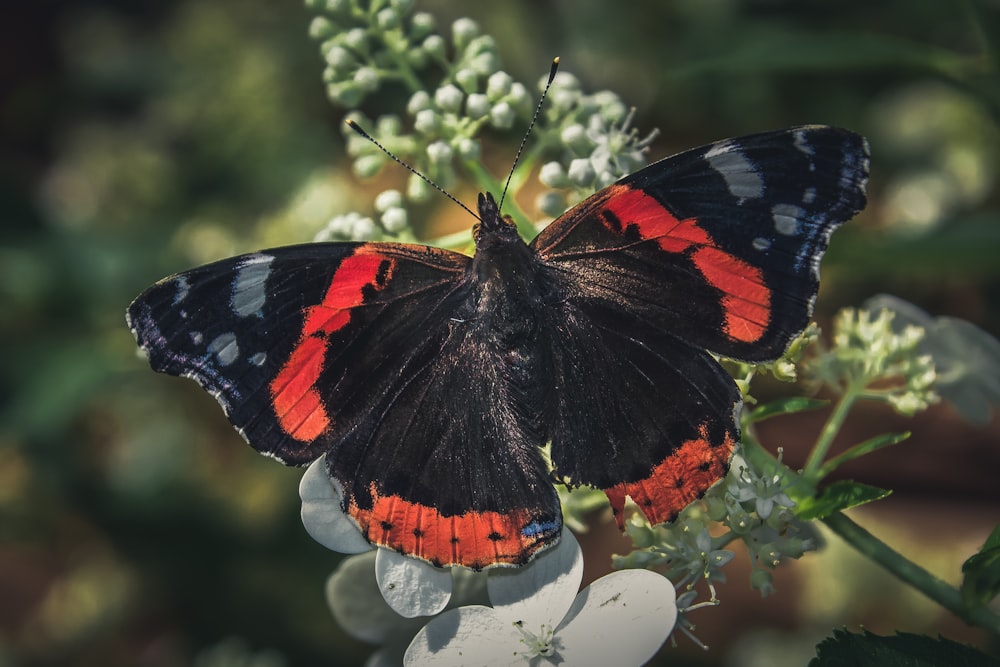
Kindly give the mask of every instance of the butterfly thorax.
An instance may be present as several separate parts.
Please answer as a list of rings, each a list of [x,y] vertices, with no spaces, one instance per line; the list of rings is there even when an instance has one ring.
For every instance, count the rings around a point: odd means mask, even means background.
[[[547,279],[546,268],[536,252],[521,239],[513,220],[508,216],[502,217],[492,196],[480,194],[479,205],[481,222],[475,230],[476,252],[467,269],[466,278],[469,289],[469,308],[471,317],[499,346],[512,347],[532,344],[537,336],[541,318],[545,316],[546,306],[553,301],[553,282]]]

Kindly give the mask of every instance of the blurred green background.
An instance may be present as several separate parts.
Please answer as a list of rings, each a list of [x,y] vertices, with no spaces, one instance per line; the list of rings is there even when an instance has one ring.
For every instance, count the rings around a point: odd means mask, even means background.
[[[297,472],[256,456],[231,429],[214,402],[189,381],[154,375],[137,355],[122,314],[131,297],[162,276],[220,257],[277,244],[308,241],[333,213],[370,210],[370,197],[406,176],[390,172],[359,188],[344,157],[340,111],[325,101],[319,48],[306,37],[311,14],[296,0],[44,0],[8,8],[0,25],[0,555],[0,665],[358,665],[371,650],[340,632],[325,606],[322,585],[338,558],[307,538],[298,519]],[[867,134],[873,145],[872,197],[868,210],[835,236],[826,261],[818,318],[882,291],[899,295],[932,312],[967,318],[995,335],[1000,331],[1000,6],[998,2],[731,0],[449,3],[438,0],[417,3],[443,26],[468,15],[497,39],[507,71],[525,83],[539,80],[554,55],[592,91],[609,87],[637,108],[637,127],[662,130],[651,158],[732,135],[802,123],[833,123]],[[884,578],[845,566],[835,546],[810,569],[777,581],[779,595],[761,602],[738,572],[720,592],[728,609],[702,611],[710,654],[686,645],[666,656],[670,664],[778,665],[774,651],[800,659],[832,626],[863,622],[875,631],[943,632],[988,646],[988,639],[884,589]],[[855,476],[897,490],[886,516],[920,555],[942,557],[941,574],[952,577],[1000,513],[998,423],[966,425],[945,405],[912,423],[872,410],[853,426],[859,432],[912,428],[925,436]],[[498,174],[508,167],[520,133],[491,137],[487,163]],[[364,105],[369,116],[405,111],[402,92],[387,89]],[[794,441],[812,439],[817,424],[803,418],[778,435],[794,460]],[[453,210],[437,201],[428,213]]]

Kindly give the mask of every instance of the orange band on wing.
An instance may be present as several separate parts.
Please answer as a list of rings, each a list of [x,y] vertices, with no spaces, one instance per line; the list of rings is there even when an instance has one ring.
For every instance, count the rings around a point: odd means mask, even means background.
[[[700,436],[684,443],[655,467],[647,478],[634,482],[623,483],[604,490],[609,499],[620,529],[624,530],[624,509],[626,496],[631,497],[652,524],[673,521],[686,506],[703,495],[706,490],[725,476],[736,441],[727,433],[724,440],[716,445],[709,441],[707,426],[700,427]]]
[[[679,220],[652,197],[640,190],[623,185],[614,185],[608,188],[608,196],[602,207],[611,213],[625,226],[634,226],[643,239],[656,240],[663,252],[682,253],[692,248],[691,260],[707,282],[724,293],[721,304],[725,320],[723,325],[726,335],[737,341],[750,343],[759,339],[766,331],[771,316],[771,291],[765,286],[762,271],[720,248],[694,218]]]
[[[373,502],[371,509],[361,509],[353,499],[347,510],[369,542],[426,560],[436,566],[459,565],[478,570],[495,565],[519,565],[528,562],[535,553],[554,543],[559,536],[561,523],[557,522],[542,524],[534,520],[528,511],[492,512],[467,512],[460,515],[444,516],[432,507],[407,501],[397,496],[380,496],[372,484],[371,491]]]
[[[325,364],[330,335],[350,323],[352,308],[362,305],[365,298],[365,288],[383,289],[392,270],[392,261],[377,253],[366,251],[367,246],[359,246],[353,255],[345,258],[334,273],[321,304],[306,308],[302,332],[288,359],[270,384],[272,404],[280,426],[285,433],[298,441],[309,442],[320,436],[330,425],[332,421],[315,387]]]

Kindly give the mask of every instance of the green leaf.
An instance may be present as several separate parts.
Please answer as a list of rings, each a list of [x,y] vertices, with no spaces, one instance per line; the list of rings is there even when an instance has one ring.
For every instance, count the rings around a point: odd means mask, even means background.
[[[810,661],[809,667],[997,667],[998,661],[972,647],[943,638],[935,638],[907,633],[898,633],[894,636],[883,637],[866,631],[862,635],[841,630],[835,630],[833,636],[822,641],[817,647],[817,656]]]
[[[819,409],[828,405],[829,401],[798,396],[782,398],[762,405],[752,410],[746,418],[746,424],[759,422],[776,416]]]
[[[798,502],[795,509],[796,516],[803,520],[820,519],[836,512],[887,497],[892,491],[848,480],[841,480],[824,487],[817,496],[804,499]]]
[[[844,463],[882,448],[900,443],[909,438],[911,434],[907,432],[902,433],[890,433],[877,436],[851,447],[841,454],[828,460],[820,469],[817,477],[820,479],[827,476]]]
[[[964,603],[971,608],[985,605],[995,598],[1000,592],[1000,524],[993,531],[980,551],[964,562],[962,568],[964,576],[961,588]]]

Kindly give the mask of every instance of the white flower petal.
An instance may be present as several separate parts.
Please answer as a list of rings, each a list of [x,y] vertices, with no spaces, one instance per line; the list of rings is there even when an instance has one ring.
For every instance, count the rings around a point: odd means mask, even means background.
[[[382,644],[392,641],[399,637],[411,637],[424,625],[422,620],[404,618],[391,609],[382,596],[376,581],[375,572],[376,551],[371,551],[343,559],[327,581],[325,593],[328,605],[338,625],[349,635],[364,642]]]
[[[449,569],[437,568],[417,559],[405,556],[394,551],[380,548],[376,556],[375,567],[376,580],[386,602],[399,614],[407,618],[435,615],[443,610],[451,598],[452,586],[452,577]]]
[[[372,545],[365,539],[360,531],[343,510],[341,502],[343,497],[342,491],[326,472],[325,457],[321,457],[311,464],[300,481],[299,492],[302,501],[301,516],[304,527],[312,538],[327,548],[341,553],[352,554],[362,553],[371,549]]]
[[[564,665],[618,665],[623,667],[642,665],[654,655],[672,631],[677,618],[676,595],[673,585],[665,577],[647,570],[636,569],[615,572],[598,579],[580,593],[562,624],[556,628],[555,635],[560,641],[559,655]]]
[[[583,572],[583,556],[578,542],[569,530],[563,529],[559,544],[536,557],[530,564],[517,569],[495,570],[489,573],[487,588],[490,600],[499,617],[509,624],[521,621],[524,628],[537,633],[542,623],[553,627],[558,624],[572,604],[578,591]]]
[[[419,631],[407,649],[404,658],[404,665],[408,667],[426,666],[457,667],[463,666],[480,667],[487,665],[494,667],[525,665],[525,660],[513,653],[519,648],[520,635],[511,624],[503,622],[492,608],[483,606],[467,606],[448,611],[435,618]]]

